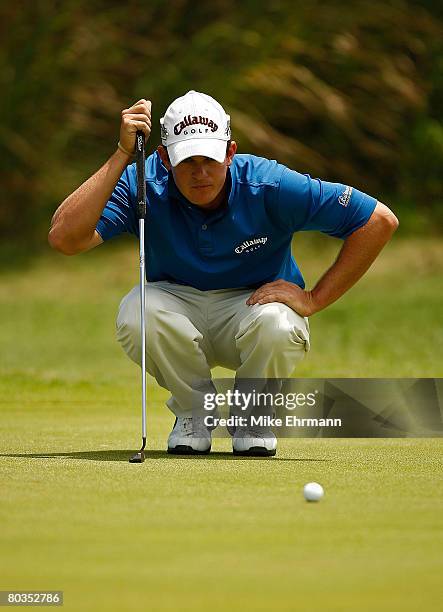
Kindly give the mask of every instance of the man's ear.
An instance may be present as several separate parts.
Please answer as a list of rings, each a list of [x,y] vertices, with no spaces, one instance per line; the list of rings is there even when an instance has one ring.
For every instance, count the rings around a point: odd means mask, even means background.
[[[170,171],[172,167],[170,163],[169,158],[167,151],[167,150],[164,146],[160,145],[156,148],[161,158],[163,164],[166,168],[169,172]]]
[[[226,155],[226,162],[228,166],[230,166],[235,155],[237,150],[237,144],[235,141],[231,141],[229,148]]]

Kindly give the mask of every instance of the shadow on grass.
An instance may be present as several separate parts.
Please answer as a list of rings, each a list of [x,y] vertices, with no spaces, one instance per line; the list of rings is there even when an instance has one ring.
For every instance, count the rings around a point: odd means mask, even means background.
[[[111,461],[128,462],[130,457],[132,457],[137,450],[98,450],[74,452],[34,453],[6,453],[0,454],[0,457],[35,459],[68,459],[98,461]],[[325,462],[330,460],[319,458],[308,458],[266,457],[260,457],[236,456],[229,452],[212,452],[207,455],[177,455],[169,454],[165,451],[157,450],[149,450],[144,452],[146,460],[153,459],[163,459],[180,461],[187,460],[213,461],[216,460],[231,460],[240,461],[245,460],[290,461],[304,462],[313,461]]]

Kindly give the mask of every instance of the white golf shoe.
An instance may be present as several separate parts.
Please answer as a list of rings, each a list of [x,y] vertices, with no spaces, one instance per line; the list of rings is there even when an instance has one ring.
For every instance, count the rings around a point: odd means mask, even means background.
[[[168,438],[168,447],[167,452],[171,454],[206,454],[210,452],[212,439],[211,432],[204,424],[203,419],[188,417],[177,417],[173,428]]]
[[[272,456],[276,454],[277,442],[277,438],[270,428],[262,427],[237,427],[233,436],[233,452],[235,455],[254,456]]]

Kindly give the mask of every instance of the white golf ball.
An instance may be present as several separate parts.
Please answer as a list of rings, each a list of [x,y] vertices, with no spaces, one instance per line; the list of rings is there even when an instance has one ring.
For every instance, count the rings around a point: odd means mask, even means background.
[[[307,483],[304,487],[303,492],[305,499],[310,502],[319,501],[323,497],[324,493],[323,487],[319,484],[315,482],[310,482],[312,483]]]

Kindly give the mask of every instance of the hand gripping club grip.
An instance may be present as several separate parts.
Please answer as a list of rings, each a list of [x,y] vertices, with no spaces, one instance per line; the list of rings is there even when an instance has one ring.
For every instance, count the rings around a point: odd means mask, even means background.
[[[137,175],[137,212],[140,219],[146,219],[146,195],[145,172],[145,137],[143,131],[137,131],[136,136],[135,148]]]

